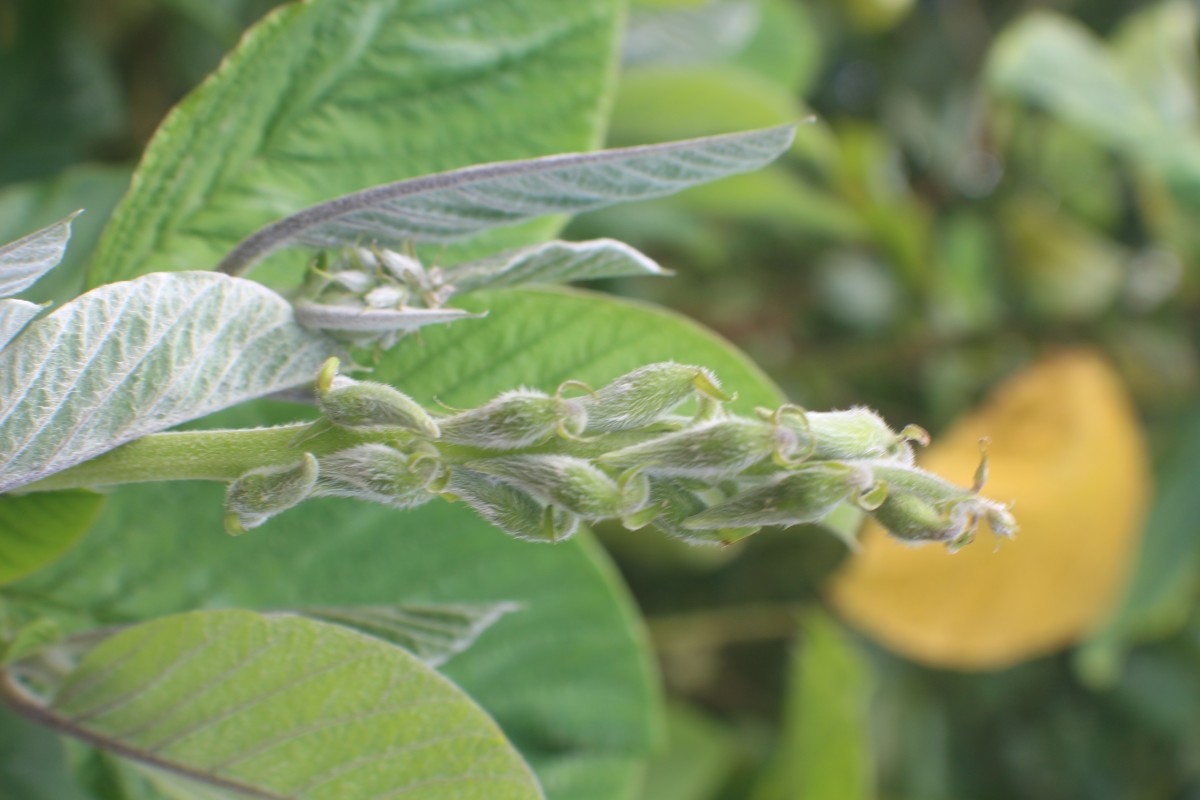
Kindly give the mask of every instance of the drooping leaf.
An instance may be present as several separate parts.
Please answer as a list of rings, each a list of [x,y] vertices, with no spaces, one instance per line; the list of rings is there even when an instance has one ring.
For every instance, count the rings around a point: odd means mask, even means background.
[[[1148,464],[1140,428],[1121,381],[1101,355],[1089,350],[1069,350],[1041,360],[1002,385],[985,405],[934,439],[934,445],[917,458],[920,466],[961,485],[969,485],[979,462],[979,439],[990,438],[987,495],[1009,501],[1020,528],[1015,538],[995,548],[971,546],[952,555],[937,547],[905,547],[869,523],[862,535],[862,549],[833,581],[831,596],[835,606],[850,622],[896,651],[925,663],[968,670],[996,669],[1067,646],[1093,630],[1120,596],[1132,568],[1148,489]]]
[[[163,273],[95,289],[30,325],[12,345],[0,352],[0,491],[7,491],[97,455],[128,441],[239,402],[307,381],[336,347],[327,338],[299,327],[288,303],[257,283],[209,273],[167,274]]]
[[[198,484],[127,486],[110,497],[106,513],[92,534],[55,566],[16,585],[29,596],[46,596],[65,607],[92,611],[104,625],[217,603],[258,608],[366,605],[516,602],[522,607],[445,665],[445,672],[491,713],[535,768],[549,796],[558,800],[610,800],[635,797],[642,765],[658,732],[656,684],[633,604],[604,555],[585,533],[557,545],[535,545],[510,539],[460,504],[434,502],[403,512],[341,500],[317,500],[272,519],[250,536],[232,539],[223,535],[221,487]],[[708,331],[676,314],[582,292],[515,290],[463,297],[493,313],[469,324],[426,328],[420,342],[407,340],[382,356],[371,379],[388,381],[427,404],[437,397],[452,405],[471,406],[521,384],[552,392],[564,379],[577,378],[598,386],[643,364],[667,360],[710,366],[739,398],[736,404],[743,411],[780,402],[780,394],[754,365]],[[216,424],[271,424],[295,419],[296,409],[259,402],[258,411],[231,409]]]
[[[235,275],[274,250],[291,245],[334,248],[370,242],[396,249],[411,241],[448,242],[497,226],[508,226],[549,214],[588,211],[616,203],[662,196],[702,183],[764,166],[790,147],[795,127],[789,124],[762,130],[668,143],[596,152],[567,154],[475,166],[371,188],[317,205],[262,228],[241,242],[217,268]]]
[[[437,667],[472,645],[478,637],[504,615],[520,609],[515,603],[498,602],[482,604],[444,604],[426,605],[408,604],[389,606],[357,606],[304,608],[298,612],[307,617],[351,628],[404,648],[430,666]]]
[[[7,297],[25,290],[61,261],[70,237],[70,223],[81,211],[71,215],[47,227],[4,245],[0,245],[0,297]]]
[[[871,693],[871,675],[865,660],[837,624],[823,615],[813,613],[802,624],[802,640],[790,659],[787,698],[782,729],[774,756],[753,796],[754,800],[821,800],[834,797],[849,800],[868,800],[873,797],[868,701]]]
[[[0,300],[0,351],[43,309],[40,305],[22,300],[12,298]]]
[[[503,3],[449,4],[435,0],[309,0],[284,6],[251,29],[211,78],[186,98],[164,122],[147,149],[133,185],[101,241],[90,275],[92,286],[151,271],[212,268],[243,238],[266,224],[313,205],[372,186],[480,163],[596,148],[612,82],[615,43],[623,13],[618,0],[517,0]],[[531,243],[548,236],[560,222],[548,219],[537,226],[501,235],[478,254]]]
[[[644,275],[664,275],[668,273],[651,259],[623,242],[609,239],[581,242],[554,241],[509,253],[456,266],[445,270],[445,280],[461,293],[483,289],[497,289],[532,284],[553,284],[595,279]]]
[[[89,652],[60,685],[28,690],[11,667],[5,676],[8,699],[43,722],[164,773],[177,775],[191,783],[241,796],[303,800],[399,795],[434,798],[542,798],[536,779],[491,719],[455,686],[400,648],[343,628],[293,616],[266,616],[244,611],[200,611],[144,623],[110,637]]]
[[[99,515],[104,499],[102,495],[86,490],[69,490],[56,492],[21,495],[0,495],[0,584],[8,583],[41,568],[61,555],[83,536]]]

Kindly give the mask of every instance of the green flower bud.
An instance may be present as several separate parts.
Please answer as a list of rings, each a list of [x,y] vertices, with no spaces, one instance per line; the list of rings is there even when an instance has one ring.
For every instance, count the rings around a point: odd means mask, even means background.
[[[455,467],[443,495],[450,499],[462,500],[485,520],[515,537],[524,540],[557,542],[569,538],[579,527],[580,518],[560,508],[542,503],[526,492],[502,480],[465,467]]]
[[[734,476],[773,455],[780,459],[789,459],[801,450],[800,438],[791,427],[758,420],[738,418],[724,418],[653,438],[647,441],[602,455],[597,460],[605,466],[642,469],[652,476],[693,477],[706,480],[717,480]]]
[[[328,375],[328,361],[317,379],[317,401],[325,417],[332,423],[341,427],[368,429],[399,428],[409,430],[433,439],[439,438],[440,433],[438,425],[419,403],[389,385],[371,382],[361,382],[338,376]]]
[[[698,530],[685,527],[686,520],[706,510],[712,501],[722,502],[726,497],[711,487],[690,487],[687,481],[661,478],[651,480],[651,507],[659,511],[652,522],[653,526],[664,533],[691,544],[704,545],[723,545],[745,538],[761,529],[757,526],[730,527],[713,530]]]
[[[286,466],[267,467],[251,470],[229,484],[225,498],[225,524],[228,534],[237,535],[262,524],[271,517],[296,505],[311,495],[318,480],[319,466],[317,459],[311,453],[305,453],[299,462]]]
[[[422,452],[408,454],[382,444],[368,443],[355,446],[322,458],[320,479],[316,489],[317,495],[349,497],[399,508],[412,508],[432,499],[439,478],[443,476],[444,468],[433,453]]]
[[[921,441],[921,434],[928,435],[915,426],[911,426],[899,435],[889,427],[879,415],[866,407],[855,407],[848,410],[825,412],[808,412],[806,416],[809,434],[814,438],[813,458],[817,460],[870,459],[894,459],[910,466],[914,461],[910,440]]]
[[[876,520],[895,537],[910,542],[932,541],[945,543],[952,552],[972,540],[978,519],[985,518],[997,536],[1009,538],[1015,534],[1017,528],[1015,520],[1005,505],[978,495],[975,489],[962,489],[920,469],[898,465],[890,462],[868,462],[877,479],[888,485],[888,496],[872,513]]]
[[[871,470],[865,467],[837,462],[814,462],[795,471],[786,473],[766,484],[753,487],[684,520],[682,526],[689,530],[717,530],[736,526],[793,525],[820,522],[843,503],[871,490],[876,485]]]
[[[442,438],[448,442],[488,449],[506,450],[527,447],[544,441],[557,433],[568,438],[577,438],[582,433],[586,420],[586,413],[580,401],[545,394],[534,390],[522,389],[507,392],[478,408],[461,412],[439,422]]]
[[[558,506],[585,520],[593,520],[620,517],[624,507],[620,489],[615,481],[597,467],[584,459],[557,455],[518,455],[468,462],[467,467],[500,479],[527,492],[542,502]]]
[[[707,369],[668,362],[645,366],[626,374],[600,389],[591,398],[584,398],[588,416],[588,430],[607,432],[636,429],[654,423],[694,395],[725,403],[732,398],[720,391],[718,380]]]

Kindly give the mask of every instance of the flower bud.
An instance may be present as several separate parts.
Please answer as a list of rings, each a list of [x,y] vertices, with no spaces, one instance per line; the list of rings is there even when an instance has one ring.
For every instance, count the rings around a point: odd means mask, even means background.
[[[668,362],[663,362],[642,367],[618,378],[597,391],[594,396],[583,400],[587,408],[589,429],[606,432],[637,429],[653,423],[696,394],[724,403],[732,398],[720,391],[718,380],[707,369]]]
[[[499,479],[465,467],[455,467],[452,472],[446,491],[446,496],[463,501],[484,519],[513,536],[523,540],[557,542],[569,538],[579,528],[579,518],[560,508],[542,503],[526,492]]]
[[[871,470],[865,467],[837,462],[815,462],[781,476],[766,484],[750,488],[683,521],[682,526],[689,530],[710,530],[740,526],[776,525],[785,527],[820,522],[843,503],[872,489],[875,483]]]
[[[229,484],[225,498],[225,524],[227,532],[234,535],[243,533],[266,522],[269,518],[296,505],[311,495],[318,480],[319,466],[317,459],[311,453],[305,453],[299,462],[287,466],[258,468],[248,472]]]
[[[430,453],[407,454],[384,444],[369,443],[358,445],[322,458],[320,479],[315,492],[320,495],[349,497],[399,508],[412,508],[432,499],[434,486],[444,470],[443,465]]]
[[[865,407],[855,407],[848,410],[825,412],[810,412],[806,414],[808,429],[815,442],[813,458],[819,460],[865,459],[893,459],[905,464],[912,464],[914,460],[911,446],[907,443],[911,439],[920,440],[921,429],[911,425],[903,434],[896,434],[877,413]]]
[[[467,467],[500,479],[527,492],[542,502],[558,506],[585,520],[592,520],[620,517],[623,506],[621,492],[616,482],[601,470],[586,460],[569,456],[549,455],[519,455],[468,462]]]
[[[651,476],[693,477],[708,480],[716,480],[734,476],[772,455],[788,459],[800,450],[800,439],[790,427],[757,420],[731,417],[717,420],[653,438],[647,441],[602,455],[597,460],[605,466],[642,468]]]
[[[1009,538],[1015,534],[1017,527],[1012,514],[1004,504],[977,495],[975,491],[955,486],[923,470],[882,462],[870,462],[876,478],[888,484],[888,496],[872,513],[876,520],[895,537],[910,542],[932,541],[945,543],[952,552],[971,540],[978,521],[981,517],[987,521],[996,535]]]
[[[550,396],[534,390],[522,389],[507,392],[478,408],[461,412],[439,422],[442,438],[449,442],[487,449],[505,450],[527,447],[544,441],[557,433],[569,438],[577,437],[582,433],[587,415],[579,401]]]
[[[440,435],[437,423],[416,401],[387,384],[354,381],[337,376],[327,383],[328,388],[317,393],[317,401],[325,417],[332,423],[341,427],[366,429],[401,428],[435,439]]]
[[[727,527],[711,530],[696,530],[683,525],[687,519],[705,511],[710,501],[723,502],[725,496],[713,488],[695,489],[688,486],[685,481],[657,478],[651,481],[651,508],[657,508],[659,512],[652,522],[656,529],[690,544],[705,545],[725,545],[742,539],[758,531],[758,526]]]

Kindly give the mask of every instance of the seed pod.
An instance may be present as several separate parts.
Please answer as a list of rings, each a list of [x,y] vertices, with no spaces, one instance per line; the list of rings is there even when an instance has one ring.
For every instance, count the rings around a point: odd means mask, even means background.
[[[918,432],[925,433],[915,426],[906,427],[904,434],[896,434],[880,416],[866,407],[855,407],[848,410],[825,412],[808,412],[806,416],[810,433],[814,440],[813,458],[819,460],[870,459],[893,459],[910,466],[914,461],[912,449],[908,443],[909,439],[920,440]]]
[[[558,506],[585,520],[594,520],[620,517],[623,505],[620,489],[614,480],[588,461],[575,457],[555,455],[518,455],[468,462],[467,467],[500,479],[530,494],[542,502]]]
[[[320,479],[315,490],[318,495],[349,497],[399,508],[411,508],[422,504],[433,497],[432,487],[443,472],[444,466],[429,453],[408,454],[382,444],[369,443],[358,445],[322,458]]]
[[[440,421],[441,436],[445,441],[487,449],[506,450],[527,447],[544,441],[557,433],[569,437],[577,437],[582,433],[587,415],[579,401],[549,396],[536,390],[520,389],[505,393],[478,408],[461,412]]]
[[[734,476],[774,454],[789,456],[795,454],[799,446],[798,436],[790,428],[752,419],[725,418],[654,438],[647,441],[602,455],[597,460],[605,466],[642,469],[651,476],[693,477],[708,480],[717,480]]]
[[[750,488],[683,521],[681,526],[689,530],[711,530],[739,526],[779,525],[784,527],[819,522],[848,500],[873,488],[875,481],[870,468],[836,462],[815,462],[781,476],[766,484]]]
[[[462,500],[484,519],[514,537],[525,540],[557,542],[569,538],[579,528],[579,518],[559,508],[542,503],[526,492],[502,480],[465,467],[455,467],[445,490],[447,496]]]
[[[339,377],[333,379],[325,391],[318,391],[317,400],[324,415],[330,422],[341,427],[365,429],[378,429],[397,428],[409,430],[432,439],[438,438],[440,434],[438,425],[416,401],[387,384],[354,381]]]
[[[229,484],[225,498],[225,525],[228,533],[236,535],[263,524],[271,517],[296,505],[311,495],[318,480],[319,466],[317,459],[311,453],[305,453],[299,462],[288,466],[259,468],[250,471]]]
[[[594,396],[583,399],[588,415],[588,430],[608,432],[640,428],[657,421],[696,394],[724,403],[732,398],[720,391],[718,380],[707,369],[668,362],[663,362],[642,367],[624,375],[595,392]]]

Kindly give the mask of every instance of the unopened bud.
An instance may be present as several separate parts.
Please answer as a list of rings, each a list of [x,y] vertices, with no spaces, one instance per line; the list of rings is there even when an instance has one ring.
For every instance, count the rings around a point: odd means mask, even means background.
[[[558,506],[586,520],[593,520],[620,517],[623,506],[621,492],[615,481],[587,460],[568,456],[550,455],[518,455],[469,462],[468,468],[494,476],[529,493],[542,502]]]
[[[766,484],[750,488],[683,521],[683,527],[690,530],[712,530],[739,526],[791,525],[815,523],[823,520],[841,504],[873,489],[875,482],[871,470],[865,467],[835,462],[815,462],[781,476]]]
[[[440,434],[438,425],[419,403],[387,384],[356,381],[336,375],[337,359],[330,359],[323,365],[316,382],[318,404],[326,419],[341,427],[367,429],[398,428],[405,429],[436,439]]]
[[[568,437],[577,437],[582,433],[587,415],[579,401],[548,395],[532,390],[523,389],[507,392],[478,408],[461,412],[439,422],[442,438],[449,442],[487,449],[505,450],[526,447],[545,441],[556,433]]]
[[[559,508],[540,502],[528,493],[502,480],[465,467],[455,467],[445,490],[446,496],[463,501],[488,522],[517,538],[528,540],[557,542],[569,538],[579,528],[579,518]]]
[[[871,462],[876,478],[888,484],[888,496],[872,514],[879,523],[897,538],[910,542],[932,541],[945,543],[953,551],[970,542],[979,518],[985,519],[996,535],[1008,538],[1015,534],[1017,526],[1013,517],[1005,505],[978,495],[974,491],[958,487],[920,469],[881,462]]]
[[[269,518],[296,505],[311,495],[318,480],[319,468],[317,458],[306,452],[299,462],[288,466],[253,469],[229,484],[225,498],[225,523],[227,532],[234,535],[243,533],[266,522]]]
[[[922,433],[926,442],[928,435],[918,427],[910,426],[901,434],[894,432],[876,412],[864,407],[857,407],[847,410],[824,412],[809,412],[807,416],[808,428],[815,442],[813,458],[820,460],[867,459],[893,459],[905,464],[912,464],[914,459],[909,440],[920,441]]]
[[[724,403],[732,398],[721,391],[717,379],[705,368],[666,362],[642,367],[618,378],[597,391],[593,397],[584,398],[588,414],[588,429],[606,432],[636,429],[654,423],[690,398],[697,395]]]
[[[802,448],[799,438],[791,428],[763,421],[731,417],[717,420],[653,438],[647,441],[602,455],[597,460],[607,466],[644,469],[651,476],[693,477],[709,481],[732,477],[773,455],[781,459],[788,459],[796,455]]]
[[[432,498],[435,486],[445,467],[431,454],[422,452],[408,454],[382,444],[366,443],[321,458],[321,474],[316,493],[320,495],[349,497],[399,508],[416,507]]]
[[[658,513],[652,521],[653,526],[667,534],[691,544],[708,545],[725,545],[742,539],[758,531],[759,526],[733,526],[710,530],[700,530],[687,527],[684,521],[705,511],[712,502],[723,502],[726,496],[711,487],[691,487],[684,481],[657,477],[651,481],[651,508],[657,509]]]

